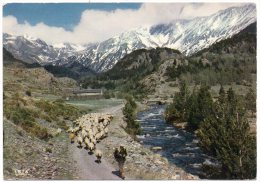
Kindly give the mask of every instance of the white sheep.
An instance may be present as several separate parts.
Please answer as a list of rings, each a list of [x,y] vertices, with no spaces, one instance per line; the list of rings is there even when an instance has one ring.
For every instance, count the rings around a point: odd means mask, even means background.
[[[101,132],[97,133],[95,136],[95,140],[96,138],[97,142],[99,142],[102,136]]]
[[[74,133],[70,133],[69,136],[71,143],[74,143],[76,135]]]
[[[93,132],[91,131],[93,130],[91,130],[87,132],[87,137],[90,138],[94,136]]]
[[[83,139],[87,137],[88,133],[84,130],[86,129],[82,129],[81,134]]]
[[[104,126],[101,122],[97,127],[99,132],[103,130],[104,130],[105,127]]]
[[[107,136],[108,132],[108,130],[107,126],[104,130],[104,132]]]
[[[83,128],[82,127],[84,123],[82,122],[84,121],[80,121],[79,123],[79,127]]]
[[[80,134],[77,138],[77,143],[78,143],[80,148],[82,148],[83,139],[81,135]]]
[[[95,148],[95,145],[93,143],[89,143],[88,147],[91,153]]]
[[[73,132],[73,128],[72,127],[68,127],[70,128],[66,131],[69,133]]]
[[[100,139],[103,139],[105,137],[105,133],[103,129],[100,133],[101,137]]]
[[[98,124],[99,122],[99,118],[100,117],[96,116],[94,118],[94,123]]]
[[[83,143],[87,146],[85,147],[90,149],[90,151],[91,151],[95,149],[96,142],[107,136],[108,132],[108,128],[107,127],[110,123],[111,119],[112,120],[113,116],[109,114],[92,113],[81,116],[80,118],[79,118],[73,121],[74,127],[69,128],[68,132],[73,134],[70,135],[71,142],[77,142],[79,145],[81,148]]]
[[[87,150],[89,147],[90,142],[91,143],[89,139],[86,137],[84,140],[84,142]]]
[[[91,127],[91,123],[89,122],[85,122],[84,125],[83,125],[86,130],[89,130]]]
[[[96,149],[95,151],[95,155],[97,159],[97,162],[100,163],[101,163],[102,153],[100,150]]]
[[[94,136],[92,136],[89,138],[92,143],[95,144],[97,143],[97,141]]]
[[[85,145],[86,144],[89,144],[90,142],[89,138],[86,137],[84,140]]]
[[[93,135],[96,135],[98,132],[98,128],[95,126],[94,125],[92,129]]]
[[[106,127],[109,123],[109,122],[106,118],[103,122],[103,125]]]
[[[80,127],[78,126],[74,128],[74,131],[77,132],[80,130]]]

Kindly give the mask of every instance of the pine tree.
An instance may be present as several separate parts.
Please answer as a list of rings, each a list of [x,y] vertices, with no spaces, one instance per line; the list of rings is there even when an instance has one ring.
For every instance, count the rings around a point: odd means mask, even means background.
[[[207,86],[201,86],[201,87],[196,95],[196,92],[194,92],[191,96],[189,104],[192,105],[190,110],[187,122],[188,120],[188,125],[190,130],[195,130],[199,128],[200,123],[206,119],[208,117],[209,117],[212,112],[212,105],[213,101],[211,95],[209,91],[209,87]]]
[[[123,107],[123,112],[127,126],[126,131],[130,134],[136,136],[134,135],[140,134],[141,130],[140,124],[134,119],[136,119],[135,114],[136,104],[132,96],[127,96],[125,97],[126,101],[124,109]]]
[[[173,103],[168,106],[165,113],[165,117],[166,121],[170,123],[177,122],[184,122],[186,121],[187,113],[188,110],[187,109],[188,104],[189,92],[186,82],[182,81],[180,83],[180,89],[179,87],[180,92],[176,93],[173,99]]]
[[[186,82],[182,81],[180,83],[180,92],[176,93],[175,97],[174,98],[175,106],[176,110],[180,113],[181,120],[184,120],[185,116],[185,115],[187,112],[187,103],[188,105],[187,101],[189,96],[189,92]]]
[[[246,102],[246,108],[251,111],[253,117],[254,112],[256,112],[256,95],[253,89],[251,87],[245,97],[246,101],[245,104]]]
[[[225,101],[226,94],[224,89],[222,85],[221,86],[219,92],[219,94],[218,101],[222,103],[226,102]]]
[[[199,112],[197,99],[198,97],[198,93],[195,91],[193,91],[193,92],[189,98],[189,112],[187,117],[188,127],[189,130],[196,130],[198,127],[200,119],[200,115]]]
[[[221,164],[221,174],[219,174],[221,178],[230,179],[251,179],[255,178],[256,172],[256,148],[255,139],[250,133],[249,124],[245,116],[245,109],[241,101],[237,97],[234,93],[232,89],[229,89],[227,98],[225,102],[222,102],[224,98],[220,97],[218,101],[214,103],[213,114],[209,117],[201,124],[197,134],[200,139],[199,145],[207,152],[212,155],[216,157]]]
[[[227,98],[229,102],[230,103],[234,103],[236,98],[235,99],[235,94],[231,86],[227,92]]]

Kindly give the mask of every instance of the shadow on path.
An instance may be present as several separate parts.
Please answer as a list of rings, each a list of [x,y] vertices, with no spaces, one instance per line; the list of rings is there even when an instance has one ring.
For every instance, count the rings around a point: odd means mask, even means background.
[[[120,174],[119,170],[115,171],[112,171],[112,175],[113,174],[121,178],[120,175]]]

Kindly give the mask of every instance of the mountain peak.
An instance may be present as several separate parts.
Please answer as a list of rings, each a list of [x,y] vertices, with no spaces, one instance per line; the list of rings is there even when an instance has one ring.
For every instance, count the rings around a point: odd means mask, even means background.
[[[256,8],[254,4],[247,4],[237,7],[232,7],[218,12],[210,16],[204,17],[199,17],[189,20],[174,20],[167,24],[161,24],[149,26],[145,26],[138,28],[132,29],[128,31],[104,41],[86,46],[82,46],[66,43],[50,45],[46,44],[43,40],[34,39],[30,37],[25,37],[21,38],[6,34],[3,35],[4,43],[4,47],[16,57],[25,61],[33,62],[37,62],[41,64],[47,64],[55,62],[58,60],[59,64],[66,64],[70,61],[76,61],[85,66],[98,72],[103,72],[112,68],[121,58],[137,49],[150,49],[158,47],[166,47],[179,50],[181,52],[186,55],[190,55],[210,46],[214,43],[232,36],[256,21]]]
[[[252,4],[247,4],[244,6],[236,7],[232,7],[222,11],[220,11],[210,16],[204,17],[199,17],[189,20],[175,20],[167,24],[160,24],[149,27],[136,29],[125,32],[118,36],[91,46],[86,49],[85,56],[93,60],[94,70],[102,72],[107,70],[114,66],[121,57],[135,50],[145,48],[147,49],[159,47],[166,47],[180,50],[183,54],[190,55],[202,49],[206,48],[216,42],[228,38],[242,30],[252,23],[256,21],[256,7]]]

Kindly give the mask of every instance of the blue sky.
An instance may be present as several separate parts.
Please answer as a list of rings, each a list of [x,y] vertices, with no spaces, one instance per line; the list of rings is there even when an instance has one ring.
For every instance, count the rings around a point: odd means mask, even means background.
[[[23,23],[26,21],[32,25],[36,25],[37,23],[42,22],[50,26],[62,27],[67,30],[70,30],[79,23],[82,12],[86,10],[95,10],[112,11],[118,9],[136,9],[140,8],[141,4],[139,3],[72,3],[15,3],[11,3],[4,6],[3,11],[3,15],[6,16],[11,15],[17,18],[18,23]]]
[[[57,3],[12,3],[4,6],[3,11],[3,32],[15,35],[25,35],[44,40],[49,44],[63,43],[66,42],[78,44],[85,44],[103,41],[110,38],[132,29],[143,27],[148,27],[159,24],[168,23],[177,19],[190,19],[201,16],[208,16],[224,9],[235,6],[241,6],[241,3],[143,3],[141,4],[133,3]]]

